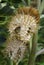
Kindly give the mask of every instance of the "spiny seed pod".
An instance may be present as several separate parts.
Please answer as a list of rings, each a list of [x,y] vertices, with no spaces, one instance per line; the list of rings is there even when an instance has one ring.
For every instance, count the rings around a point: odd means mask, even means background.
[[[8,54],[10,55],[10,53],[12,53],[11,56],[13,60],[17,63],[18,62],[23,58],[26,48],[27,48],[26,45],[27,42],[30,41],[31,37],[32,38],[33,33],[35,33],[36,32],[39,21],[39,17],[40,19],[38,11],[34,8],[30,7],[22,7],[17,9],[17,13],[11,17],[11,20],[8,25],[8,28],[10,32],[10,35],[8,39],[7,40],[7,44],[6,49],[5,49]]]

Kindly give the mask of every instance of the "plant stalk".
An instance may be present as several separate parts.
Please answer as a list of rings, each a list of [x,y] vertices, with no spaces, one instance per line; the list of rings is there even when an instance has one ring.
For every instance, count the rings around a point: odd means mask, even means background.
[[[29,58],[28,65],[35,65],[35,56],[36,52],[37,40],[37,33],[35,33],[34,35],[33,33],[32,45],[31,53],[28,55],[30,55]]]
[[[10,57],[10,65],[13,65],[13,61]]]
[[[41,2],[43,3],[38,2],[38,9],[40,14],[41,14],[44,8],[44,0]],[[38,0],[40,1],[42,0]]]
[[[30,6],[30,4],[31,0],[28,0],[28,6]]]

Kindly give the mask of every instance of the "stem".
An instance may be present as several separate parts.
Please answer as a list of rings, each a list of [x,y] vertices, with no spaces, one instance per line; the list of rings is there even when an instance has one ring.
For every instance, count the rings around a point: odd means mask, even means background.
[[[30,7],[30,4],[31,0],[28,0],[28,4]]]
[[[13,65],[13,60],[12,55],[12,51],[10,51],[9,56],[10,61],[10,65]]]
[[[13,61],[10,57],[10,65],[13,65]]]
[[[33,36],[32,43],[32,49],[30,54],[29,59],[28,65],[35,65],[35,56],[36,52],[37,40],[37,34],[36,32]]]
[[[26,4],[25,0],[22,0],[23,4],[26,5]]]
[[[43,0],[40,6],[39,13],[41,14],[44,8],[44,0]]]
[[[38,11],[40,9],[41,1],[42,0],[37,0],[37,5]]]

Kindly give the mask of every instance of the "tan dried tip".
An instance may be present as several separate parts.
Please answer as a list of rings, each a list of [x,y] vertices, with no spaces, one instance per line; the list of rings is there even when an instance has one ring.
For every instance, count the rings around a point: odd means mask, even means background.
[[[38,10],[32,7],[21,7],[17,9],[17,13],[20,14],[25,14],[35,17],[37,24],[39,22],[40,18],[40,16]]]

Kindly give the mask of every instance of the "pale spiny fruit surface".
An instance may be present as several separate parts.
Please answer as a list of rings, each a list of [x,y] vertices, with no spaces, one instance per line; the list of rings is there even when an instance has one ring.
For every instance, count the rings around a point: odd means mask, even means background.
[[[26,49],[27,49],[26,44],[29,40],[30,42],[30,38],[31,39],[34,32],[36,32],[37,28],[37,24],[36,21],[37,21],[34,16],[33,16],[26,14],[22,13],[24,14],[18,14],[12,17],[12,18],[8,25],[9,25],[8,30],[9,28],[10,35],[8,39],[7,40],[7,44],[5,49],[5,53],[6,52],[10,55],[8,56],[12,56],[11,57],[17,64],[21,59],[22,61],[22,59],[24,56]],[[11,53],[12,54],[10,54],[10,53]]]

